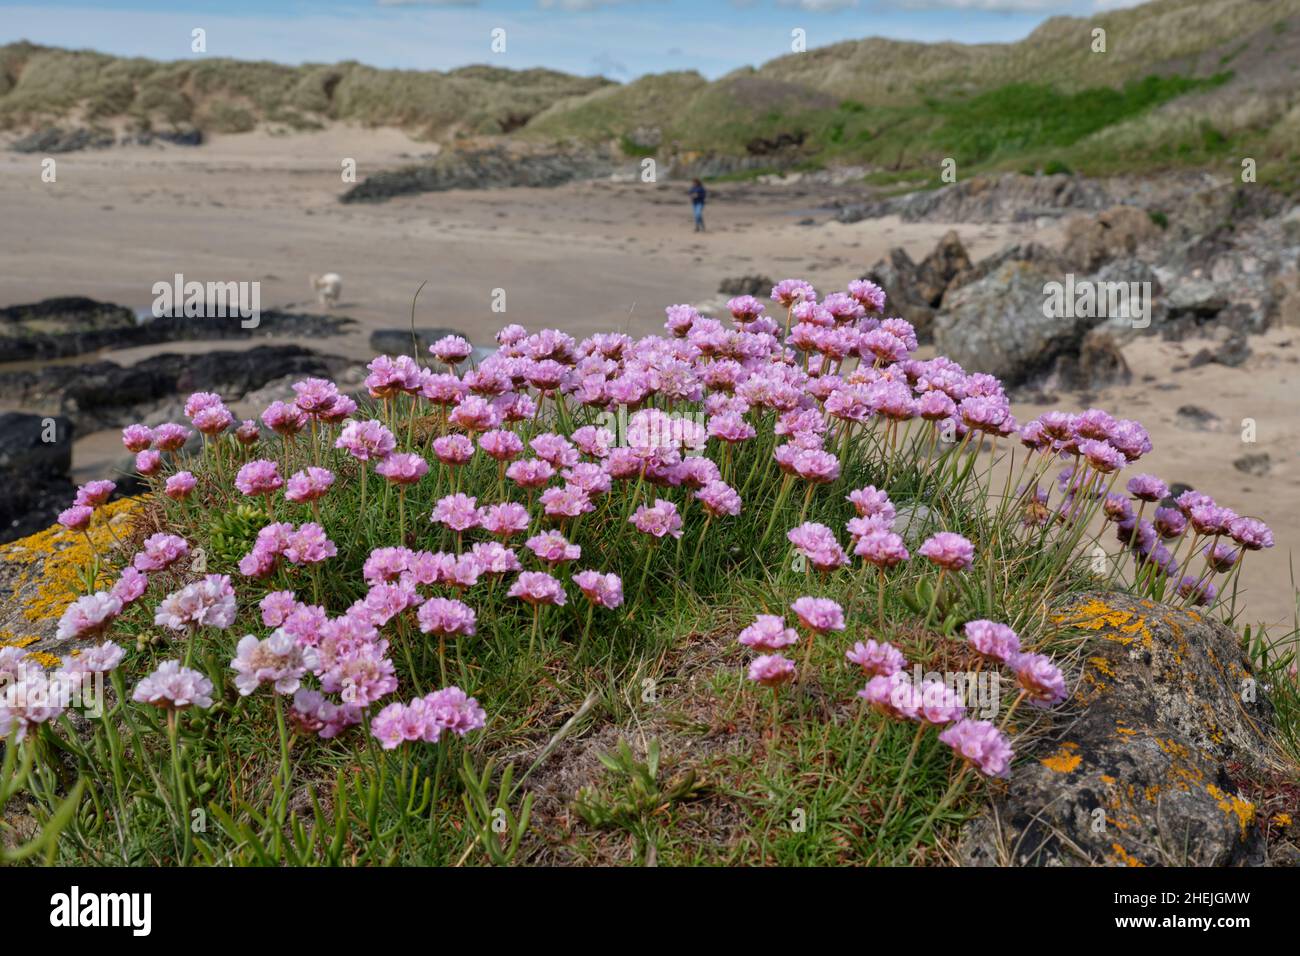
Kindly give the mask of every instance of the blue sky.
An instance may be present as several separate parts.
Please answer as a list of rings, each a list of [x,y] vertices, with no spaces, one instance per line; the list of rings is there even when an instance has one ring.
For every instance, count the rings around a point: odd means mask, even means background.
[[[298,63],[354,59],[377,66],[441,70],[482,61],[511,68],[545,67],[624,80],[649,72],[694,68],[712,79],[740,66],[755,65],[789,52],[792,29],[805,30],[809,48],[872,35],[930,41],[989,42],[1019,40],[1050,15],[1087,15],[1109,8],[1134,5],[1135,0],[223,0],[214,3],[191,0],[0,0],[0,44],[23,38],[43,44],[170,60],[190,57],[190,30],[201,26],[207,33],[207,55]],[[492,30],[505,29],[506,52],[494,54],[489,47]]]

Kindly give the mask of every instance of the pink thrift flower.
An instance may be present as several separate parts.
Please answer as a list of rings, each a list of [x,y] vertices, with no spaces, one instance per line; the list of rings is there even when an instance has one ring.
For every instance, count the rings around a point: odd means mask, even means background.
[[[180,450],[185,444],[191,434],[189,430],[178,424],[167,423],[157,427],[154,431],[153,446],[156,450],[164,452],[174,452]]]
[[[540,499],[544,514],[549,518],[561,519],[578,517],[582,514],[593,511],[594,507],[587,493],[579,487],[567,485],[559,488],[553,487],[542,492]]]
[[[131,565],[123,569],[120,578],[109,592],[125,606],[133,603],[141,597],[147,588],[148,580],[146,575]]]
[[[202,579],[166,596],[156,609],[154,624],[171,630],[182,631],[204,627],[226,629],[234,623],[237,611],[235,593],[227,575],[209,574]]]
[[[455,335],[448,335],[429,346],[429,352],[441,361],[449,365],[456,365],[463,361],[473,353],[473,346],[465,338]]]
[[[480,517],[476,499],[461,492],[443,497],[437,502],[430,518],[432,522],[442,524],[453,531],[460,533],[478,526],[480,522]]]
[[[968,622],[965,626],[964,631],[968,641],[981,654],[1004,663],[1010,663],[1015,656],[1020,653],[1020,644],[1018,636],[1009,626],[982,619]]]
[[[978,771],[988,776],[1006,778],[1009,774],[1011,761],[1014,755],[1009,742],[993,723],[986,721],[961,720],[940,732],[937,739],[952,748],[957,756],[975,766]]]
[[[264,496],[272,494],[283,486],[284,482],[278,472],[278,466],[276,462],[262,459],[249,462],[240,468],[235,479],[236,488],[245,496]]]
[[[585,570],[573,576],[574,582],[593,605],[611,609],[621,606],[624,600],[622,582],[618,575],[612,573],[604,574],[594,570]]]
[[[741,631],[737,639],[739,643],[758,651],[776,652],[799,643],[799,636],[792,628],[788,628],[780,616],[768,614],[759,614],[753,623]]]
[[[551,530],[534,536],[526,541],[526,545],[539,559],[551,565],[578,560],[581,555],[581,547],[571,543],[558,531]]]
[[[122,443],[128,451],[134,454],[142,452],[150,448],[153,440],[153,433],[150,428],[142,424],[133,424],[123,429],[122,436]]]
[[[763,686],[776,687],[788,682],[795,677],[795,666],[793,662],[779,654],[761,655],[753,661],[748,669],[747,675],[748,679]]]
[[[345,425],[335,443],[335,447],[346,450],[352,457],[362,461],[383,460],[393,453],[396,443],[394,436],[382,423],[375,419],[363,422],[352,421]]]
[[[498,461],[511,461],[522,453],[524,446],[521,438],[508,430],[496,429],[482,433],[479,439],[479,447],[492,458]]]
[[[917,719],[920,711],[920,700],[911,682],[903,672],[898,671],[888,675],[880,674],[872,677],[857,695],[868,703],[874,709],[891,718],[909,720]]]
[[[263,597],[259,603],[263,623],[268,627],[277,628],[281,626],[289,616],[301,606],[292,591],[284,590],[269,593]]]
[[[844,630],[845,621],[842,609],[838,603],[829,599],[805,596],[798,599],[791,605],[791,609],[806,628],[817,633]]]
[[[513,502],[507,502],[488,506],[482,510],[480,520],[482,527],[494,536],[505,538],[521,533],[529,527],[530,521],[527,510],[523,505]]]
[[[966,569],[973,563],[974,549],[970,541],[963,536],[950,532],[940,532],[925,541],[918,550],[919,555],[927,558],[940,567],[952,571],[960,571]]]
[[[137,454],[135,461],[136,470],[145,477],[150,477],[156,474],[161,470],[162,464],[161,454],[154,450],[146,450]]]
[[[95,647],[84,650],[75,657],[63,657],[62,673],[72,676],[107,673],[117,668],[125,654],[124,649],[112,641],[108,641]]]
[[[97,636],[103,632],[122,611],[123,605],[120,599],[107,592],[102,591],[78,599],[68,606],[59,620],[56,636],[59,640],[86,640]]]
[[[116,487],[115,482],[104,480],[89,482],[79,487],[74,501],[75,505],[96,508],[108,501]]]
[[[327,469],[314,466],[310,466],[303,471],[296,472],[288,481],[285,492],[286,499],[295,503],[307,503],[323,498],[335,481],[335,475]]]
[[[470,439],[462,435],[446,435],[435,439],[432,444],[433,451],[440,463],[452,466],[463,465],[472,459],[474,452],[474,445]]]
[[[490,574],[494,575],[521,571],[522,567],[514,551],[495,541],[474,543],[470,552],[478,564],[482,574]]]
[[[281,401],[277,401],[270,404],[263,412],[261,416],[262,423],[274,432],[284,437],[288,438],[297,434],[307,426],[309,421],[308,417],[296,404],[292,404]]]
[[[878,642],[873,639],[864,642],[856,642],[851,650],[846,652],[846,659],[862,668],[869,675],[878,675],[888,677],[902,671],[906,664],[906,660],[902,652],[888,642]]]
[[[58,523],[70,531],[83,531],[88,528],[93,517],[94,512],[91,507],[84,505],[76,505],[62,511],[58,516]]]
[[[328,538],[323,528],[317,523],[306,523],[290,536],[283,551],[285,557],[293,564],[311,564],[318,563],[336,555],[338,549]]]
[[[197,482],[194,476],[189,471],[181,471],[169,477],[166,481],[164,491],[167,496],[178,501],[186,499],[196,486]]]
[[[525,459],[511,463],[506,472],[506,476],[524,488],[534,489],[544,486],[556,472],[553,466],[547,462],[539,459]]]
[[[1051,706],[1064,700],[1068,695],[1063,675],[1057,666],[1046,655],[1027,653],[1014,655],[1008,663],[1015,670],[1018,682],[1029,698],[1032,704],[1044,707]]]
[[[189,554],[189,545],[185,540],[177,536],[163,533],[156,533],[145,540],[141,551],[134,556],[133,565],[137,570],[147,572],[164,570]]]
[[[663,499],[656,499],[653,506],[640,505],[630,520],[638,530],[661,539],[667,536],[678,538],[682,536],[683,522],[674,504]]]
[[[508,592],[509,596],[518,598],[533,605],[552,604],[563,606],[566,602],[566,596],[562,586],[556,578],[544,572],[525,571],[520,573]]]
[[[164,662],[152,673],[140,681],[135,688],[132,697],[133,701],[171,710],[179,710],[194,706],[205,709],[212,706],[213,685],[209,679],[197,671],[183,667],[177,659]]]
[[[428,473],[428,464],[422,457],[413,453],[392,453],[375,467],[376,472],[393,483],[399,485],[411,485],[416,483]]]
[[[917,689],[917,696],[919,703],[918,719],[928,724],[940,726],[958,721],[964,716],[965,707],[959,695],[942,681],[930,680],[922,683]]]
[[[236,674],[234,682],[241,696],[249,696],[263,683],[270,683],[277,694],[293,694],[299,689],[302,677],[317,664],[317,655],[314,649],[301,646],[283,630],[278,630],[262,641],[252,635],[245,635],[238,643],[235,656],[229,664]]]
[[[475,634],[476,615],[473,609],[459,600],[443,598],[433,598],[422,605],[417,613],[420,630],[425,633],[444,635],[462,635],[471,636]]]

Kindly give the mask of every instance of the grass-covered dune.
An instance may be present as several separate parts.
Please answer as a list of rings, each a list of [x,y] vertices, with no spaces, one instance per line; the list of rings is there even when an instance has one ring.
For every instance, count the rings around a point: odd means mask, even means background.
[[[15,43],[0,48],[0,128],[18,128],[77,117],[91,123],[122,119],[148,130],[190,126],[213,132],[243,132],[263,124],[304,131],[337,119],[365,126],[395,126],[430,138],[510,132],[552,103],[605,86],[609,81],[540,69],[516,71],[486,66],[471,66],[442,73],[434,71],[381,70],[353,62],[293,67],[274,63],[201,57],[164,62]]]
[[[652,74],[625,84],[549,71],[473,66],[442,73],[377,69],[359,64],[288,66],[200,57],[163,63],[15,43],[0,49],[0,129],[26,129],[38,124],[126,122],[158,131],[190,126],[213,132],[241,132],[261,125],[282,130],[311,129],[331,121],[400,128],[448,143],[461,136],[503,134],[531,145],[579,144],[630,156],[654,155],[686,162],[705,156],[743,158],[747,176],[769,170],[864,164],[879,185],[937,185],[942,161],[953,158],[962,177],[982,171],[1057,169],[1099,175],[1195,166],[1236,174],[1244,157],[1256,160],[1259,180],[1288,190],[1300,183],[1300,165],[1293,145],[1300,133],[1297,72],[1300,55],[1300,0],[1156,0],[1139,6],[1082,18],[1052,17],[1021,42],[1002,44],[927,44],[872,38],[816,47],[709,81],[693,71]],[[1105,52],[1094,51],[1094,30],[1105,30]]]
[[[1085,590],[1117,589],[1232,620],[1240,563],[1273,541],[1267,526],[1191,491],[1172,502],[1160,478],[1139,473],[1150,442],[1140,424],[1095,409],[1015,423],[999,381],[940,358],[917,362],[909,323],[884,317],[884,293],[868,281],[821,299],[806,282],[782,281],[768,304],[738,296],[725,323],[671,306],[664,334],[640,338],[503,328],[498,352],[468,369],[469,343],[451,335],[424,359],[376,357],[359,404],[324,379],[306,379],[254,420],[237,423],[216,393],[189,396],[185,422],[130,426],[122,434],[150,493],[114,503],[110,481],[85,484],[54,530],[3,552],[51,562],[29,597],[31,620],[58,618],[57,655],[36,644],[0,648],[0,735],[7,736],[0,798],[26,826],[5,824],[3,858],[101,864],[656,863],[795,864],[932,862],[1038,737],[1081,681],[1083,639],[1060,609]],[[1280,687],[1288,659],[1260,663],[1261,680]],[[182,450],[197,430],[201,451]]]

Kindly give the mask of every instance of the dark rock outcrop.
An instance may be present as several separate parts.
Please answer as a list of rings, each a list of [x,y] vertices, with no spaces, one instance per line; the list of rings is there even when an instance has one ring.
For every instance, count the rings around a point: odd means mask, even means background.
[[[60,511],[71,504],[76,489],[70,479],[73,428],[68,418],[61,416],[51,417],[13,412],[0,414],[0,542],[10,541],[36,532],[50,525]]]
[[[438,156],[431,163],[380,172],[368,177],[345,192],[340,198],[342,203],[383,201],[402,195],[458,189],[479,189],[505,187],[550,187],[577,180],[609,175],[617,165],[606,156],[590,152],[514,153],[502,147],[491,147],[486,149],[454,151]]]
[[[259,346],[243,351],[221,351],[192,354],[164,353],[125,367],[108,361],[72,366],[48,366],[37,371],[0,373],[0,396],[29,406],[57,408],[84,431],[120,426],[144,419],[156,404],[174,400],[195,391],[215,391],[232,401],[285,376],[329,377],[351,364],[347,360],[292,345]]]
[[[341,334],[354,324],[354,320],[341,316],[262,310],[257,328],[244,328],[238,318],[168,316],[139,322],[129,308],[77,296],[48,299],[39,302],[0,308],[0,357],[9,362],[76,356],[104,349],[125,348],[171,341],[220,340],[275,336],[290,337],[315,337]]]
[[[115,136],[106,130],[90,129],[82,127],[70,129],[48,126],[36,130],[14,141],[10,146],[11,151],[22,153],[56,154],[77,151],[84,149],[103,149],[115,145]]]
[[[1265,848],[1253,803],[1242,795],[1240,780],[1271,765],[1272,708],[1232,630],[1193,611],[1174,609],[1127,595],[1094,593],[1080,596],[1056,618],[1061,627],[1087,637],[1072,700],[1076,715],[1058,714],[1050,731],[1015,768],[1006,787],[965,831],[958,850],[964,862],[975,865],[1239,865],[1265,862]]]
[[[905,221],[966,222],[1023,221],[1046,216],[1056,217],[1072,210],[1101,210],[1113,205],[1115,200],[1102,182],[1062,174],[1033,176],[1009,173],[998,177],[976,176],[940,189],[915,192],[874,202],[848,205],[841,209],[837,217],[843,223],[895,214]]]

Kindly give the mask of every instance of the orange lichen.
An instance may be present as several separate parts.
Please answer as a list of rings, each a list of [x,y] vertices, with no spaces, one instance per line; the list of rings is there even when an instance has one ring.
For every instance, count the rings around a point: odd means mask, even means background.
[[[1115,633],[1105,635],[1108,639],[1128,646],[1140,638],[1144,647],[1152,646],[1153,638],[1145,618],[1132,612],[1112,608],[1102,600],[1094,598],[1054,617],[1056,623],[1081,629],[1097,631],[1108,630]]]
[[[1078,745],[1070,741],[1061,745],[1057,752],[1051,756],[1041,759],[1041,763],[1049,769],[1058,773],[1068,773],[1077,769],[1082,760],[1082,756],[1078,751]]]
[[[1129,867],[1143,867],[1146,865],[1140,860],[1128,853],[1122,845],[1118,843],[1113,843],[1112,847],[1116,859],[1120,862]]]
[[[26,659],[34,662],[43,667],[50,668],[57,666],[61,663],[61,658],[54,654],[41,651],[35,651],[26,655]]]
[[[1255,812],[1254,804],[1235,795],[1226,793],[1214,785],[1209,785],[1205,788],[1215,800],[1219,809],[1228,815],[1236,818],[1241,831],[1242,839],[1246,837],[1249,824],[1254,820]]]

